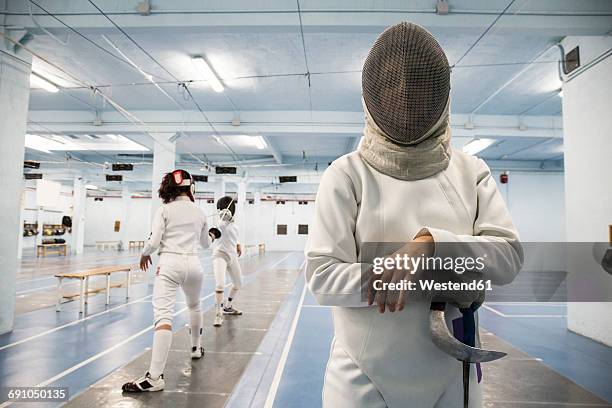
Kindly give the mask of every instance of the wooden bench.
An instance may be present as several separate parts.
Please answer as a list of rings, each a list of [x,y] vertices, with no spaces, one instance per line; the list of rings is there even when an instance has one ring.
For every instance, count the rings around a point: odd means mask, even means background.
[[[56,304],[56,311],[60,312],[61,301],[65,298],[72,298],[80,295],[80,302],[79,313],[84,313],[84,309],[89,293],[94,293],[100,290],[89,292],[89,278],[93,276],[106,276],[106,306],[110,303],[110,275],[117,272],[126,272],[126,300],[130,297],[131,271],[137,267],[131,264],[125,265],[107,266],[95,268],[80,272],[61,273],[54,276],[58,279],[57,286],[58,296]],[[80,289],[79,294],[65,297],[62,293],[62,283],[64,279],[80,279]]]
[[[265,251],[265,244],[261,243],[260,244],[246,245],[243,247],[245,255],[249,256],[251,252],[259,251],[257,252],[262,255]]]
[[[37,257],[43,256],[44,258],[48,253],[52,253],[65,256],[67,255],[67,251],[68,245],[65,243],[49,243],[47,244],[41,244],[37,245]]]
[[[141,240],[138,240],[134,241],[129,241],[128,244],[128,248],[144,248],[145,243],[146,242]]]
[[[96,241],[96,248],[101,250],[112,249],[118,249],[118,248],[120,241]]]

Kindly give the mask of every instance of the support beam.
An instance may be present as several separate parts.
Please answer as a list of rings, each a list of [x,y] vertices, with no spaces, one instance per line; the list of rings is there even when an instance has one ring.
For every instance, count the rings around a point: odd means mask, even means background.
[[[271,138],[267,136],[261,136],[264,140],[268,148],[271,152],[277,164],[282,164],[283,162],[281,153],[275,145]]]
[[[168,140],[171,137],[176,133],[174,131],[169,133],[154,133],[150,135],[154,138],[153,155],[152,181],[151,183],[152,199],[150,216],[151,220],[157,210],[162,203],[158,196],[157,192],[163,177],[167,173],[173,171],[175,168],[176,150],[176,145]]]
[[[13,330],[15,298],[16,278],[18,266],[18,241],[23,238],[19,235],[20,227],[21,199],[23,188],[23,168],[24,146],[30,89],[29,81],[31,66],[18,62],[8,54],[0,54],[0,129],[0,138],[2,145],[0,152],[0,189],[1,193],[0,198],[0,243],[0,266],[0,317],[0,335]],[[0,42],[0,49],[10,54],[12,53]],[[18,55],[22,59],[27,61],[28,55]]]
[[[86,216],[85,218],[86,195],[86,181],[81,177],[75,177],[73,183],[73,194],[72,229],[71,253],[76,254],[82,254],[84,250],[84,239]]]
[[[142,30],[162,27],[189,31],[194,29],[223,30],[227,32],[270,32],[271,28],[278,30],[285,28],[294,29],[299,23],[295,5],[279,6],[277,2],[240,0],[209,5],[204,9],[187,0],[177,0],[170,3],[157,2],[150,15],[143,17],[135,9],[133,3],[108,0],[97,0],[96,4],[107,13],[112,13],[116,24],[129,31]],[[330,30],[357,33],[378,33],[384,27],[406,20],[433,29],[472,29],[475,35],[487,28],[500,12],[496,4],[485,3],[478,9],[463,8],[459,5],[451,7],[450,13],[442,18],[436,14],[433,7],[398,7],[393,1],[387,6],[372,7],[371,2],[357,1],[340,3],[332,8],[302,5],[302,24],[306,32],[315,29],[319,31]],[[578,12],[563,9],[555,0],[517,5],[509,9],[505,16],[496,23],[496,33],[523,31],[535,35],[560,36],[605,34],[609,29],[609,10],[594,1],[586,0],[579,2]],[[96,34],[116,33],[104,18],[92,18],[92,9],[87,3],[73,2],[59,2],[40,0],[41,5],[59,15],[62,21],[75,28],[85,30],[95,30]],[[6,24],[10,26],[23,27],[36,34],[43,33],[31,19],[25,2],[11,2]],[[68,29],[38,8],[33,7],[37,22],[61,37]]]
[[[302,137],[306,134],[324,134],[328,137],[357,137],[363,134],[363,113],[347,111],[314,111],[312,125],[310,121],[310,111],[242,111],[240,133],[245,134],[253,133],[269,136]],[[495,136],[524,137],[551,137],[562,138],[562,118],[558,116],[477,115],[459,114],[451,114],[451,126],[454,136],[480,137]],[[32,111],[30,115],[31,122],[28,130],[32,133],[42,134],[39,124],[44,126],[47,132],[83,134],[110,133],[135,134],[143,135],[138,141],[150,146],[150,137],[144,136],[141,125],[131,123],[118,113],[109,111],[103,113],[103,125],[97,126],[92,125],[90,113],[85,111]],[[178,125],[186,132],[195,132],[207,135],[212,134],[208,124],[196,119],[183,121],[184,118],[196,118],[195,113],[191,112],[185,114],[175,111],[133,111],[132,113],[148,124],[150,131],[174,134]],[[237,135],[236,127],[231,124],[233,112],[215,111],[208,114],[215,127],[222,135]],[[473,128],[464,127],[468,122],[473,124]]]

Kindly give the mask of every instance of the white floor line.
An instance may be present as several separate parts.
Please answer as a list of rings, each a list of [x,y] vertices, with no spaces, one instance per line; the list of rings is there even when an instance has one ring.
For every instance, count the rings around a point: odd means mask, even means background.
[[[483,308],[488,310],[502,317],[507,318],[565,318],[568,316],[564,315],[531,315],[507,314],[503,313],[485,304],[486,305],[482,305]]]
[[[88,316],[54,328],[9,344],[0,347],[0,351],[6,349],[22,344],[27,342],[47,335],[63,329],[91,319],[111,312],[126,306],[137,303],[141,303],[145,299],[152,297],[152,294],[131,301],[114,307]]]
[[[511,306],[533,306],[537,307],[558,306],[565,306],[568,304],[564,302],[486,302],[487,305]]]
[[[288,356],[295,334],[299,318],[301,314],[302,307],[306,292],[306,285],[304,285],[301,296],[288,336],[285,346],[283,350],[274,376],[263,408],[272,408],[284,370]]]
[[[483,307],[482,308],[486,309],[498,315],[498,316],[505,317],[510,317],[505,314],[485,304],[481,306]]]
[[[495,404],[515,404],[519,407],[533,405],[551,406],[558,407],[610,407],[610,404],[589,403],[571,402],[559,402],[537,401],[506,401],[503,400],[499,401],[487,401],[493,404],[492,406],[495,406]]]
[[[566,315],[519,315],[509,314],[511,315],[507,315],[507,317],[512,318],[565,318],[568,316]]]
[[[17,296],[26,294],[43,290],[57,287],[57,285],[48,285],[50,286],[46,286],[30,289],[16,292],[16,294]],[[69,285],[65,285],[63,286],[67,286]]]
[[[109,348],[67,369],[53,377],[44,381],[34,387],[44,387],[87,365],[92,362],[97,360],[107,354],[126,344],[153,329],[153,324]],[[275,268],[274,267],[287,259],[292,254],[287,254],[286,256],[269,266],[264,267],[259,269]],[[173,317],[174,317],[184,312],[189,308],[185,307],[173,313]],[[207,299],[213,296],[215,292],[211,292],[210,294],[200,298],[200,301]],[[0,405],[0,408],[3,408],[13,403],[8,401]],[[232,284],[228,283],[225,287],[228,287]],[[302,302],[303,298],[305,291],[302,295]]]

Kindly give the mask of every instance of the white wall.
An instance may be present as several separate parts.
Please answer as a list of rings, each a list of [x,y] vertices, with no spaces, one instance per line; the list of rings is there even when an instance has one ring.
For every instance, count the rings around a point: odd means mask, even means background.
[[[114,232],[114,224],[116,220],[120,220],[123,209],[122,197],[106,197],[101,201],[95,201],[93,197],[88,197],[86,200],[85,215],[86,219],[85,226],[85,245],[90,246],[95,245],[96,241],[118,241],[121,237],[121,232]],[[131,198],[129,201],[127,220],[126,225],[121,224],[121,229],[127,228],[127,240],[146,240],[150,232],[150,223],[149,214],[151,203],[151,199],[139,198]]]
[[[499,182],[500,172],[494,171],[493,175],[510,211],[522,241],[529,242],[564,242],[566,237],[565,224],[564,173],[524,172],[512,171],[509,175],[509,181],[506,185]]]
[[[608,225],[612,224],[612,185],[610,178],[612,171],[612,121],[610,95],[612,95],[612,57],[608,57],[587,71],[581,73],[571,81],[563,83],[563,116],[566,181],[567,233],[568,241],[604,242],[608,240]],[[608,345],[612,346],[612,303],[569,303],[568,308],[568,329]],[[579,39],[582,66],[589,62],[584,56],[589,55],[589,48],[602,48],[597,44],[592,44],[589,39]],[[599,287],[612,294],[612,277],[601,272],[598,282]],[[576,39],[569,38],[564,41],[567,51],[576,45]],[[607,45],[603,48],[609,48],[612,38],[606,37]],[[579,264],[574,275],[578,278]]]
[[[265,243],[267,250],[288,250],[303,251],[308,235],[298,235],[298,224],[311,224],[314,213],[314,202],[309,202],[305,205],[301,205],[294,201],[286,201],[284,205],[280,204],[277,205],[275,201],[263,201],[258,204],[245,204],[245,209],[247,217],[246,240],[245,244],[252,244]],[[278,224],[287,224],[287,235],[276,235]]]

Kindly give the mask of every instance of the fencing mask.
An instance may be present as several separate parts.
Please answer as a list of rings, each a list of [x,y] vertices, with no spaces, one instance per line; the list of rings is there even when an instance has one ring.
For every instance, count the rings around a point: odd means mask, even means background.
[[[229,222],[233,221],[233,219],[235,212],[235,202],[234,198],[228,196],[224,196],[217,201],[217,208],[219,217],[222,222]]]
[[[364,141],[360,148],[360,153],[367,162],[382,172],[397,178],[413,180],[427,177],[447,167],[450,156],[448,122],[450,86],[450,68],[444,51],[432,35],[422,27],[411,23],[404,22],[388,28],[379,36],[368,54],[362,72],[362,91],[366,122]]]

